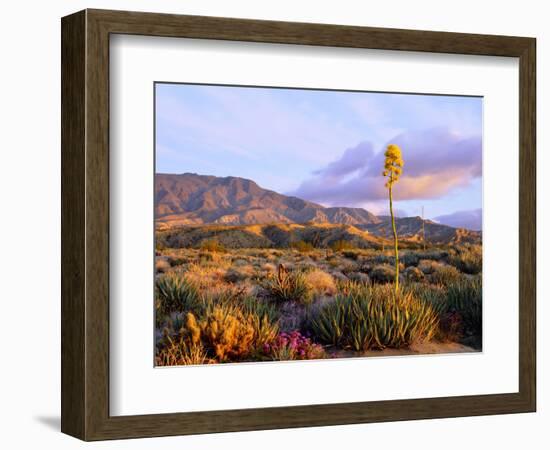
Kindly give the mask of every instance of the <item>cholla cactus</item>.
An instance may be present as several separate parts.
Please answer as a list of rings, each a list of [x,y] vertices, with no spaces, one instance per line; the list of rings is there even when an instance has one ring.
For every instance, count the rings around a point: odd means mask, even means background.
[[[398,180],[401,174],[404,163],[402,156],[400,147],[394,144],[389,144],[384,154],[385,155],[383,176],[388,178],[385,185],[389,192],[389,204],[394,242],[395,262],[395,292],[398,293],[399,289],[399,267],[398,244],[398,240],[393,209],[393,203],[392,190],[393,186]]]

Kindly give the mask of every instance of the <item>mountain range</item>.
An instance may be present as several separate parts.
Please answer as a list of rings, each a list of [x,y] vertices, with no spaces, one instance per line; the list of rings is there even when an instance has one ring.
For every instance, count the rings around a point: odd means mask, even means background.
[[[283,195],[260,187],[253,181],[237,177],[218,177],[185,173],[180,175],[172,174],[157,174],[155,182],[155,212],[157,221],[175,225],[210,224],[243,225],[273,223],[301,223],[312,222],[317,223],[366,224],[377,223],[381,221],[377,216],[361,208],[337,207],[327,207],[295,197]]]
[[[253,225],[294,224],[318,225],[323,224],[340,225],[342,230],[347,229],[358,230],[382,238],[390,238],[391,234],[390,220],[388,216],[377,216],[363,208],[339,207],[325,207],[319,204],[261,188],[254,181],[238,177],[219,177],[186,173],[182,174],[155,174],[155,212],[157,229],[168,229],[176,227],[193,227],[208,225],[230,225],[236,227],[248,227]],[[426,240],[433,243],[476,242],[481,240],[481,232],[454,227],[417,217],[396,218],[396,225],[399,236],[414,241],[421,240],[423,224]]]

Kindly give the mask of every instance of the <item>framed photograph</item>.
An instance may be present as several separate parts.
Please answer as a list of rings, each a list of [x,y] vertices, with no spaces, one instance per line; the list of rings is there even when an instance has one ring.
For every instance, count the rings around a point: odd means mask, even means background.
[[[530,38],[97,10],[87,10],[62,18],[62,431],[83,441],[527,412],[536,409],[536,361],[535,38]]]

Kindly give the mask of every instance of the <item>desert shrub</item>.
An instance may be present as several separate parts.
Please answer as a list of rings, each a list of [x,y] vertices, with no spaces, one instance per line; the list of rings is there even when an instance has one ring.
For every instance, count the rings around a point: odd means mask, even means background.
[[[406,280],[410,282],[420,282],[424,280],[425,279],[425,275],[424,274],[421,270],[414,266],[410,266],[405,269],[404,274]]]
[[[305,280],[308,285],[313,292],[319,295],[334,295],[336,292],[336,285],[332,276],[329,274],[319,269],[314,269],[309,271],[304,274]]]
[[[370,271],[369,275],[372,281],[376,283],[386,283],[393,282],[395,278],[395,268],[388,264],[378,264]]]
[[[225,253],[227,251],[225,247],[225,246],[220,243],[215,239],[208,239],[210,240],[205,240],[201,242],[200,247],[201,250],[211,252]]]
[[[374,264],[370,261],[366,260],[368,261],[364,261],[359,267],[359,271],[365,273],[370,273],[376,264]]]
[[[209,263],[214,263],[216,264],[220,261],[220,257],[218,253],[207,251],[200,251],[198,255],[198,259],[199,259],[198,263],[204,266],[213,265]]]
[[[169,273],[158,277],[156,280],[156,308],[158,315],[163,316],[175,312],[182,312],[196,308],[200,302],[200,298],[198,290],[195,284],[191,282],[185,277],[179,274],[173,273]]]
[[[467,274],[477,274],[481,272],[482,268],[482,247],[479,245],[471,245],[467,244],[460,247],[454,247],[448,257],[448,261],[459,270]]]
[[[401,290],[396,294],[392,286],[360,286],[351,284],[348,294],[338,296],[334,302],[328,304],[320,310],[316,317],[311,320],[311,328],[316,338],[321,342],[358,351],[363,351],[373,348],[380,348],[390,347],[399,348],[406,347],[415,341],[431,339],[437,331],[438,325],[438,316],[430,305],[416,297],[409,291]]]
[[[393,256],[389,256],[384,254],[377,254],[374,258],[374,263],[377,264],[388,264],[393,265],[395,260]]]
[[[367,284],[370,282],[370,278],[367,274],[360,272],[352,272],[348,274],[347,275],[347,276],[350,280],[355,281],[361,283]]]
[[[400,260],[406,267],[411,266],[416,266],[422,260],[440,261],[444,259],[448,256],[448,252],[440,250],[420,251],[413,251],[409,250],[404,252],[400,255]]]
[[[188,281],[192,283],[198,288],[202,290],[211,288],[223,282],[226,272],[222,264],[216,265],[190,264],[185,272],[185,276]]]
[[[313,343],[310,338],[306,337],[296,330],[290,333],[281,333],[270,343],[266,343],[263,348],[264,353],[274,360],[298,360],[321,359],[326,357],[325,351],[321,345]]]
[[[291,248],[303,253],[310,252],[314,250],[314,246],[310,242],[306,242],[302,240],[294,242],[291,242],[290,245]]]
[[[235,258],[232,258],[232,265],[236,267],[242,267],[246,266],[250,264],[250,260],[248,257],[241,255]]]
[[[350,273],[360,270],[360,265],[357,263],[346,259],[344,260],[343,260],[339,266],[339,270],[347,276]]]
[[[164,273],[169,270],[171,266],[166,257],[157,257],[155,260],[155,269],[157,273]]]
[[[462,276],[458,270],[453,266],[446,265],[440,264],[442,265],[437,266],[433,272],[430,277],[431,282],[435,284],[448,285],[457,281]]]
[[[333,241],[330,245],[330,247],[333,251],[338,252],[346,250],[351,250],[355,247],[354,246],[351,242],[344,240],[335,240],[337,241]]]
[[[174,257],[169,260],[169,263],[172,268],[173,267],[179,266],[185,264],[189,262],[190,261],[186,258],[178,257]]]
[[[402,262],[405,267],[413,266],[417,265],[420,259],[420,257],[417,253],[409,252],[403,253],[400,256],[400,262]]]
[[[167,244],[165,235],[161,233],[156,232],[155,235],[155,249],[156,251],[160,251],[164,250],[168,247],[169,247]]]
[[[253,269],[248,267],[248,270],[232,268],[225,273],[224,278],[225,281],[231,283],[237,283],[249,279],[253,274]]]
[[[425,275],[431,274],[440,267],[441,267],[441,263],[428,259],[420,259],[417,266]]]
[[[312,299],[312,290],[306,279],[305,275],[301,272],[286,270],[283,265],[279,265],[277,274],[268,276],[263,283],[262,286],[275,301],[287,302],[291,301],[306,304],[310,303]]]
[[[270,263],[266,263],[261,266],[261,268],[262,270],[269,273],[273,273],[276,271],[276,267],[274,264]]]
[[[444,250],[432,249],[433,250],[421,251],[416,252],[416,255],[420,258],[418,259],[423,259],[436,261],[440,261],[444,259],[448,256],[448,252]]]
[[[361,252],[354,250],[344,250],[343,252],[342,250],[342,255],[347,258],[354,260],[358,260],[360,258],[361,254]]]
[[[157,366],[191,365],[199,365],[207,362],[207,353],[200,343],[198,344],[194,344],[183,338],[182,336],[175,339],[169,336],[166,336],[166,342],[156,349],[155,362]]]
[[[252,250],[247,250],[247,252],[250,256],[258,258],[267,258],[270,256],[270,252],[268,250],[258,249],[250,249]]]
[[[331,275],[335,280],[340,281],[346,281],[350,279],[340,271],[334,271],[330,273],[332,274]]]

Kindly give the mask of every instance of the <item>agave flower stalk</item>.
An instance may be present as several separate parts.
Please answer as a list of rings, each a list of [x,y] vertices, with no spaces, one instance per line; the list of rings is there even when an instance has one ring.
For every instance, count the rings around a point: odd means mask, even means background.
[[[400,147],[394,144],[388,145],[384,154],[385,155],[383,176],[388,178],[385,185],[389,193],[389,205],[394,243],[395,263],[395,292],[398,293],[399,289],[399,262],[398,239],[393,208],[393,186],[398,180],[401,174],[404,163],[402,156]]]

